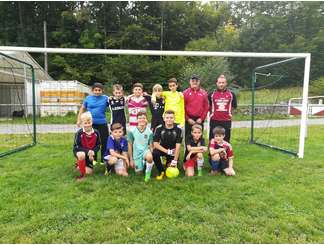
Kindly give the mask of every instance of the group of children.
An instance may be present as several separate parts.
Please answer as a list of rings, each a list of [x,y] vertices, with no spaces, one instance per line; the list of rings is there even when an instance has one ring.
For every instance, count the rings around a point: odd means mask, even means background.
[[[107,98],[107,105],[111,109],[110,135],[105,142],[101,142],[100,132],[92,127],[93,117],[91,109],[78,115],[78,123],[81,127],[75,136],[73,152],[77,160],[76,167],[80,172],[80,176],[76,180],[83,180],[86,174],[93,174],[93,166],[97,159],[97,154],[103,146],[102,159],[106,167],[105,174],[109,174],[114,170],[117,175],[128,176],[128,169],[132,168],[137,173],[144,173],[145,182],[150,181],[152,168],[155,164],[158,171],[157,180],[162,180],[165,176],[166,168],[178,166],[185,122],[185,115],[183,94],[177,91],[178,86],[176,78],[171,78],[168,82],[169,91],[163,91],[162,85],[156,84],[153,88],[153,92],[151,96],[143,92],[143,86],[139,83],[133,84],[133,94],[125,98],[120,84],[113,85],[113,96]],[[214,136],[207,147],[203,136],[203,127],[199,124],[194,124],[185,139],[185,150],[183,166],[186,176],[194,176],[197,167],[198,176],[202,176],[202,169],[204,161],[204,153],[209,152],[209,159],[211,167],[210,175],[215,175],[219,173],[223,173],[228,176],[236,175],[233,166],[233,153],[231,145],[224,140],[225,130],[221,127],[216,127],[213,131]],[[146,110],[149,106],[152,116],[150,128],[148,126],[148,120]],[[126,129],[126,105],[129,113],[129,127]],[[102,85],[94,83],[93,90],[99,88],[103,91]],[[101,94],[95,96],[106,96]]]

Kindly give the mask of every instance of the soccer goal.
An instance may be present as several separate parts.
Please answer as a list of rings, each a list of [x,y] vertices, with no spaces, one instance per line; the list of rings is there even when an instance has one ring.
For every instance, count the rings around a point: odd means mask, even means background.
[[[13,52],[0,52],[0,133],[0,157],[28,148],[36,144],[36,126],[35,87],[35,74],[33,65],[25,62],[21,54],[17,56],[13,57]]]
[[[257,67],[253,72],[252,77],[251,100],[251,109],[249,113],[251,117],[250,122],[251,133],[249,142],[281,150],[297,155],[300,159],[304,157],[304,150],[307,115],[307,103],[311,55],[308,53],[265,53],[243,52],[216,52],[194,51],[166,51],[144,50],[127,50],[105,49],[82,49],[60,48],[15,47],[0,46],[0,50],[9,51],[20,51],[34,53],[50,53],[73,54],[87,54],[110,55],[136,55],[159,56],[193,56],[210,57],[255,58],[261,59],[267,58],[280,59],[280,61],[261,67]],[[284,84],[283,80],[287,79],[287,75],[280,69],[271,69],[274,71],[269,71],[269,68],[273,68],[277,65],[283,65],[287,63],[296,61],[303,62],[303,73],[300,86],[302,101],[301,116],[297,119],[298,121],[295,126],[294,131],[291,135],[294,135],[294,141],[287,147],[280,144],[282,141],[279,137],[287,132],[283,124],[279,127],[275,128],[269,127],[269,122],[277,120],[278,116],[274,112],[278,101],[274,100],[268,102],[271,106],[259,110],[258,103],[259,98],[262,98],[261,88],[278,88],[280,83]],[[260,111],[267,112],[262,114],[267,114],[264,119],[262,128],[258,122]],[[267,141],[272,138],[276,139],[272,141]],[[268,131],[263,130],[273,128]],[[272,98],[277,97],[272,95]],[[285,110],[287,111],[287,104]]]

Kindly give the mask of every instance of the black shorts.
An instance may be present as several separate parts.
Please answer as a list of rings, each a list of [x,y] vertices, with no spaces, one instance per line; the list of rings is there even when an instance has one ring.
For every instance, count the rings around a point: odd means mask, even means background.
[[[84,151],[77,151],[80,152],[84,152],[86,156],[85,161],[86,159],[86,167],[93,169],[93,163],[94,162],[90,161],[88,154]],[[77,159],[77,157],[76,153],[78,152],[74,151],[73,152],[74,155]]]

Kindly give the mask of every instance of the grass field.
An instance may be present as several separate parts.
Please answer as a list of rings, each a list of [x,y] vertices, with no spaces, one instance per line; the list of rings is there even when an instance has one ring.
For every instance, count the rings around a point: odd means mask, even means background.
[[[0,243],[262,243],[324,243],[324,212],[323,208],[324,178],[324,153],[322,149],[324,127],[310,127],[309,134],[306,144],[306,155],[304,159],[298,159],[286,154],[249,144],[240,140],[235,140],[235,135],[247,135],[248,131],[242,129],[233,132],[233,142],[235,153],[235,168],[238,176],[231,178],[220,176],[212,177],[207,175],[208,163],[205,167],[203,177],[186,178],[182,176],[176,179],[159,182],[155,180],[145,184],[142,176],[136,176],[132,173],[128,179],[115,176],[104,176],[102,166],[95,166],[95,174],[82,183],[76,183],[74,179],[77,173],[73,172],[73,159],[71,151],[72,135],[57,136],[48,134],[40,137],[41,144],[27,150],[0,159],[0,201]]]
[[[302,87],[289,87],[291,88],[277,89],[264,89],[256,90],[255,97],[255,103],[258,104],[274,104],[275,102],[279,104],[280,103],[288,103],[289,98],[297,97],[301,97],[302,95]],[[247,89],[249,90],[244,90],[240,91],[237,97],[239,103],[242,104],[251,104],[251,90]]]

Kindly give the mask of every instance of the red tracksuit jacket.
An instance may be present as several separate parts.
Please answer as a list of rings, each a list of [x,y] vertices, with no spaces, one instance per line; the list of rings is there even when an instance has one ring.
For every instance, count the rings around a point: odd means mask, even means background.
[[[200,88],[197,90],[195,90],[191,88],[187,88],[183,93],[184,97],[185,109],[185,116],[186,120],[187,120],[192,117],[197,117],[201,119],[201,120],[205,120],[206,117],[209,110],[209,108],[208,95],[206,91]]]

